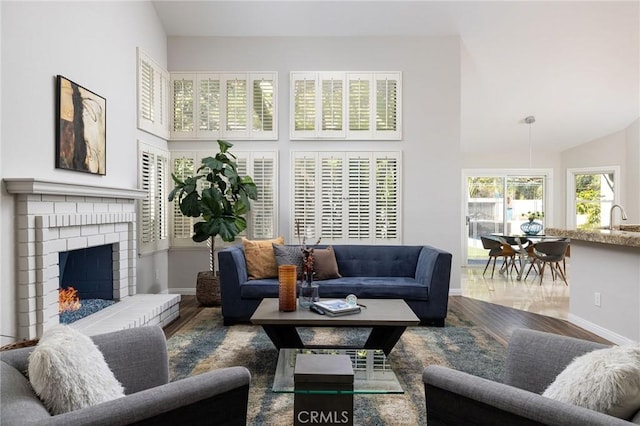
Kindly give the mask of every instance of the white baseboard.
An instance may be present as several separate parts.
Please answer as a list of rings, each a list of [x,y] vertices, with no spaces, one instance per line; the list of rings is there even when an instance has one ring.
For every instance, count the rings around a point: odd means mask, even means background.
[[[635,343],[633,340],[623,336],[611,331],[591,322],[584,319],[573,314],[569,313],[568,316],[568,321],[573,324],[593,333],[618,345]]]
[[[185,295],[195,295],[196,293],[196,289],[194,288],[169,288],[169,293]]]
[[[449,292],[449,296],[462,296],[462,289],[458,288],[459,289],[450,289]]]

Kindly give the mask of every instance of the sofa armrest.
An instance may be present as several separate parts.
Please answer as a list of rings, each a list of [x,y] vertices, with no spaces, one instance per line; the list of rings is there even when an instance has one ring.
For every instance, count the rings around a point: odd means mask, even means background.
[[[222,313],[225,317],[225,305],[233,304],[241,300],[240,289],[240,283],[245,283],[248,279],[248,275],[243,248],[239,245],[226,248],[218,252],[218,264],[220,275],[220,287],[222,303]]]
[[[246,421],[250,375],[249,371],[243,367],[230,367],[190,377],[90,407],[52,417],[46,420],[46,425],[94,425],[173,425],[179,424],[198,425],[245,425]]]
[[[540,394],[546,389],[574,358],[594,350],[606,347],[605,345],[565,336],[525,329],[516,329],[509,340],[506,359],[504,383],[509,385]]]
[[[604,426],[629,425],[627,421],[584,408],[553,400],[534,393],[451,369],[445,367],[432,365],[425,368],[423,375],[423,381],[425,385],[427,418],[429,425],[450,424],[505,424],[532,425],[536,424],[566,426],[600,425]],[[529,369],[530,373],[536,370]]]

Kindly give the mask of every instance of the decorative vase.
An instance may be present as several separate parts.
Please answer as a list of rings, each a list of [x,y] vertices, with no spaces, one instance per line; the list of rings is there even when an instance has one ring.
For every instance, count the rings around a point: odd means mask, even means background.
[[[296,310],[296,294],[297,284],[296,271],[297,269],[296,265],[280,265],[278,269],[279,287],[279,311],[290,312]]]
[[[319,286],[313,283],[313,279],[311,275],[305,273],[302,279],[300,289],[300,296],[299,301],[300,307],[307,309],[315,302],[319,301]]]
[[[522,231],[523,232],[527,235],[536,235],[543,229],[543,225],[540,223],[533,220],[530,220],[530,221],[523,223],[520,227]]]

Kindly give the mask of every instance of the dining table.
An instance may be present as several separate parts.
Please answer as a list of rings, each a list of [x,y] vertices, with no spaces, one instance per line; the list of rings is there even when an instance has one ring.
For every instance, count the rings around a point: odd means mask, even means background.
[[[527,253],[526,248],[529,241],[534,247],[536,243],[543,241],[557,241],[565,239],[558,236],[542,234],[514,234],[492,233],[491,235],[499,238],[503,240],[508,244],[512,246],[518,246],[517,254],[518,254],[520,266],[519,271],[516,267],[517,273],[516,279],[521,281],[527,261]]]

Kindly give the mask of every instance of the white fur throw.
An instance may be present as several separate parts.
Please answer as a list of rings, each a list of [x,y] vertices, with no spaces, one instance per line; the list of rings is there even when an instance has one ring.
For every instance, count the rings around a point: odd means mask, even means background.
[[[640,408],[640,345],[623,345],[593,351],[574,359],[545,391],[543,396],[580,406],[621,418],[630,419]]]
[[[60,325],[52,328],[44,333],[36,347],[29,357],[28,372],[30,382],[35,392],[40,398],[49,411],[54,415],[76,410],[124,396],[124,390],[108,366],[101,352],[89,337],[67,326]]]

